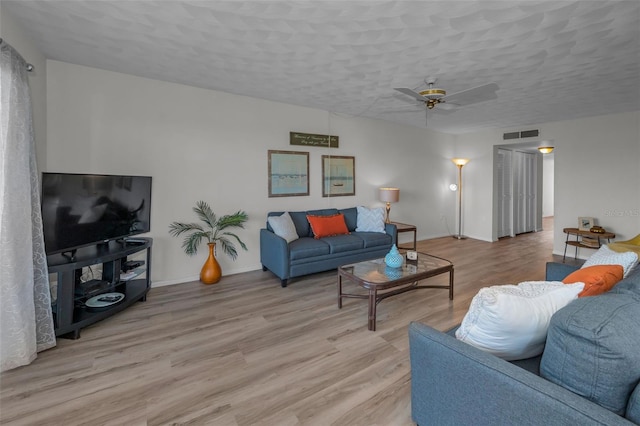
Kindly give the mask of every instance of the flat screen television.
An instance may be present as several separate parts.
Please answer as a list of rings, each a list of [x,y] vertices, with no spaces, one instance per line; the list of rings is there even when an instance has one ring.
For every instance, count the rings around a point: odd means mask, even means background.
[[[146,176],[134,176],[58,173],[42,173],[42,216],[46,255],[69,252],[84,246],[105,243],[111,240],[121,239],[150,231],[151,184],[153,178]]]

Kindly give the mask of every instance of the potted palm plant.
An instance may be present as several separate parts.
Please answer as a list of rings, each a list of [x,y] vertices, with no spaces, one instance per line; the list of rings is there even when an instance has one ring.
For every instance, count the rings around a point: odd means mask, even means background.
[[[244,228],[244,224],[248,219],[248,215],[243,211],[238,211],[233,214],[217,217],[208,204],[203,201],[198,201],[193,209],[202,223],[192,223],[172,222],[169,227],[169,233],[176,237],[186,233],[182,246],[186,254],[190,256],[197,254],[198,247],[204,239],[209,247],[209,256],[200,273],[200,281],[206,284],[214,284],[220,280],[222,273],[220,266],[215,257],[215,247],[218,242],[223,252],[235,260],[238,254],[233,239],[235,239],[242,249],[247,250],[246,246],[237,235],[225,229],[235,227]]]

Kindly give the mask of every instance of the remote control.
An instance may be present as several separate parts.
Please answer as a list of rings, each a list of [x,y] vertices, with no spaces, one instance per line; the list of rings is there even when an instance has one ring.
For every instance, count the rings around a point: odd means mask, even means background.
[[[125,241],[125,243],[130,244],[143,244],[147,242],[148,241],[144,239],[128,238]]]

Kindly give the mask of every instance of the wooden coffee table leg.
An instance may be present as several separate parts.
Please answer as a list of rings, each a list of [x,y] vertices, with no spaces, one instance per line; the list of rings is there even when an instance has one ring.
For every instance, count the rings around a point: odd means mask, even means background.
[[[369,292],[368,326],[368,330],[372,331],[376,331],[376,319],[377,293],[377,289],[370,289]]]

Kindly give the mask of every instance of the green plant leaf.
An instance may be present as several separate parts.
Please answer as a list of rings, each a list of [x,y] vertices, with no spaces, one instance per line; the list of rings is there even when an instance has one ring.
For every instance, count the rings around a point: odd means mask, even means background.
[[[193,209],[200,219],[214,232],[217,226],[216,224],[217,219],[215,214],[207,203],[203,201],[198,201]]]
[[[239,211],[231,215],[226,215],[220,218],[218,222],[218,227],[220,230],[224,229],[228,227],[237,227],[244,228],[244,222],[248,221],[248,216],[244,211]]]
[[[172,236],[178,236],[186,232],[194,231],[199,232],[204,232],[202,226],[196,223],[187,223],[173,222],[169,227],[169,231]]]
[[[245,250],[247,250],[246,246],[236,234],[229,232],[220,232],[225,229],[233,227],[244,228],[244,223],[248,220],[248,216],[246,212],[240,210],[233,214],[223,216],[218,218],[209,205],[209,204],[203,201],[198,201],[193,209],[196,214],[203,224],[193,223],[174,222],[169,225],[169,233],[175,237],[186,234],[183,240],[182,247],[187,255],[191,256],[197,254],[198,248],[204,240],[209,243],[220,243],[220,247],[223,252],[235,260],[238,254],[233,239]]]

